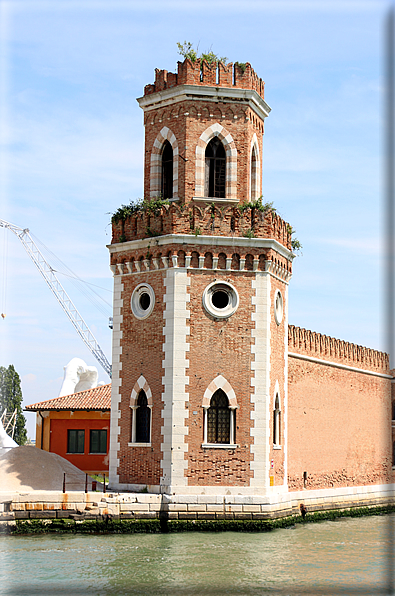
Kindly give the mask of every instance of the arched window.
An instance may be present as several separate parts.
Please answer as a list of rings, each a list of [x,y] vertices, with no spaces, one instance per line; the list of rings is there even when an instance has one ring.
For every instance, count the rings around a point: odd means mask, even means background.
[[[218,137],[214,137],[208,144],[205,151],[205,196],[215,198],[225,198],[226,178],[226,156],[223,144]]]
[[[258,164],[257,159],[257,155],[255,147],[253,145],[251,156],[251,201],[254,201],[258,198],[257,194],[257,184],[258,170],[257,166]]]
[[[163,146],[162,155],[162,164],[161,187],[161,194],[163,199],[169,199],[173,197],[173,150],[170,142],[166,140]]]
[[[137,406],[135,411],[136,431],[136,437],[135,439],[136,443],[150,443],[150,424],[151,412],[148,403],[147,397],[145,392],[141,390],[138,397],[137,402]]]
[[[274,411],[273,412],[273,442],[274,446],[280,446],[281,440],[280,442],[281,426],[281,416],[279,400],[279,396],[280,395],[276,394]]]
[[[222,389],[218,389],[213,395],[210,402],[210,406],[207,411],[207,437],[208,443],[219,443],[230,444],[230,410],[227,396]]]

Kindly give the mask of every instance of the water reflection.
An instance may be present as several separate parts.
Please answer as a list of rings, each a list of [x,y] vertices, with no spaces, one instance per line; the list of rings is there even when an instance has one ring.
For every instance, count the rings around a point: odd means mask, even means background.
[[[0,593],[15,596],[32,596],[37,594],[86,595],[196,595],[321,594],[370,595],[395,594],[391,585],[393,557],[393,515],[301,525],[268,533],[194,533],[155,535],[59,536],[3,537],[0,541],[0,553],[3,572]]]

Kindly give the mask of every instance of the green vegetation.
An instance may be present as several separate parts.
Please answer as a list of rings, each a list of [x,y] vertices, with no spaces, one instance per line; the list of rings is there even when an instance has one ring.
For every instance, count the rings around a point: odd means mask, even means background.
[[[244,73],[246,69],[247,63],[237,62],[233,63],[238,66],[239,66],[240,70],[241,68],[242,73]]]
[[[198,60],[203,61],[205,60],[208,64],[216,64],[221,63],[225,64],[227,61],[227,57],[220,57],[214,53],[211,49],[205,53],[201,53],[198,57],[198,46],[195,50],[191,42],[184,41],[184,43],[177,42],[178,53],[186,59],[187,58],[194,63]]]
[[[254,231],[251,229],[247,229],[243,234],[243,236],[250,239],[255,237]]]
[[[120,221],[124,221],[130,216],[140,212],[148,212],[157,215],[160,211],[163,206],[170,204],[168,200],[159,196],[152,199],[139,199],[135,201],[131,201],[128,205],[123,205],[116,210],[112,215],[111,220],[113,223],[117,223]],[[121,243],[123,240],[120,240]]]
[[[291,246],[294,253],[298,252],[302,252],[301,251],[303,247],[299,240],[297,238],[293,238],[291,241]],[[295,234],[295,231],[290,224],[287,224],[287,230],[288,234],[292,235]]]
[[[126,534],[133,533],[149,533],[199,531],[206,532],[210,531],[217,532],[231,531],[236,532],[265,532],[277,529],[290,527],[300,523],[309,523],[325,521],[346,517],[359,517],[395,513],[394,505],[384,505],[386,506],[364,507],[322,511],[307,513],[304,518],[300,515],[283,517],[277,519],[255,520],[167,520],[166,517],[151,519],[111,519],[110,515],[107,519],[89,520],[51,519],[17,520],[14,525],[8,526],[0,525],[0,532],[14,535],[52,533],[83,533],[87,534],[108,533]]]
[[[22,412],[22,400],[23,400],[20,382],[20,378],[13,365],[9,365],[7,369],[1,365],[0,370],[0,414],[7,410],[7,415],[12,415],[16,409],[16,421],[14,434],[13,438],[18,445],[23,445],[27,442],[26,419]]]
[[[261,196],[254,201],[247,202],[246,201],[237,207],[241,214],[245,212],[248,208],[252,210],[255,209],[263,213],[271,212],[272,214],[276,214],[276,208],[273,207],[273,202],[268,202],[263,204],[263,197]]]

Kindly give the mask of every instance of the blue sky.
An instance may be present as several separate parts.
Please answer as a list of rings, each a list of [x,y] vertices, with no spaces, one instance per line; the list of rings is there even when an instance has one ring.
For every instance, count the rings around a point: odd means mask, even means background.
[[[387,134],[386,21],[393,4],[386,0],[245,1],[103,2],[55,0],[37,1],[0,1],[1,137],[2,158],[0,168],[1,218],[26,228],[82,279],[103,289],[95,288],[110,305],[112,281],[106,244],[110,242],[110,214],[121,205],[142,196],[144,134],[141,111],[136,101],[146,84],[153,82],[155,67],[175,71],[178,56],[176,42],[190,40],[203,52],[210,48],[231,61],[249,62],[266,84],[264,97],[273,110],[265,123],[263,170],[263,195],[294,228],[304,250],[294,262],[294,274],[290,284],[290,323],[376,349],[387,350],[385,294],[389,259],[386,246],[386,146]],[[1,338],[0,365],[14,364],[21,377],[25,405],[57,396],[62,382],[64,365],[74,356],[96,365],[16,237],[0,228],[2,310],[8,315],[0,323]],[[62,275],[58,276],[110,360],[111,333],[106,323],[112,309],[104,303],[101,312]],[[34,436],[34,415],[28,415],[29,436]],[[98,367],[100,380],[108,382],[107,374]]]

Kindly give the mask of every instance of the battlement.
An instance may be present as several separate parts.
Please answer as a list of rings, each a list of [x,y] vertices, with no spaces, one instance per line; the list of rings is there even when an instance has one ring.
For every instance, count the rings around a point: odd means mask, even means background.
[[[190,204],[188,209],[183,205],[172,204],[163,206],[155,212],[143,209],[116,221],[113,217],[112,226],[112,244],[170,234],[186,234],[212,236],[256,238],[269,238],[274,239],[291,251],[291,227],[277,214],[271,211],[261,211],[256,208],[250,208],[242,209],[235,206],[221,207],[213,203],[205,205]]]
[[[224,64],[220,62],[217,64],[209,64],[207,61],[198,59],[194,62],[187,58],[182,62],[178,61],[178,72],[174,73],[163,70],[155,69],[155,80],[154,84],[146,85],[144,89],[144,95],[148,95],[178,86],[187,84],[190,85],[211,86],[229,88],[250,89],[256,91],[264,100],[264,82],[255,72],[248,62],[243,64],[237,63]]]
[[[341,340],[325,335],[292,325],[288,326],[288,343],[289,351],[314,357],[320,358],[324,360],[333,360],[351,366],[368,369],[385,374],[389,374],[389,356],[385,353]]]

